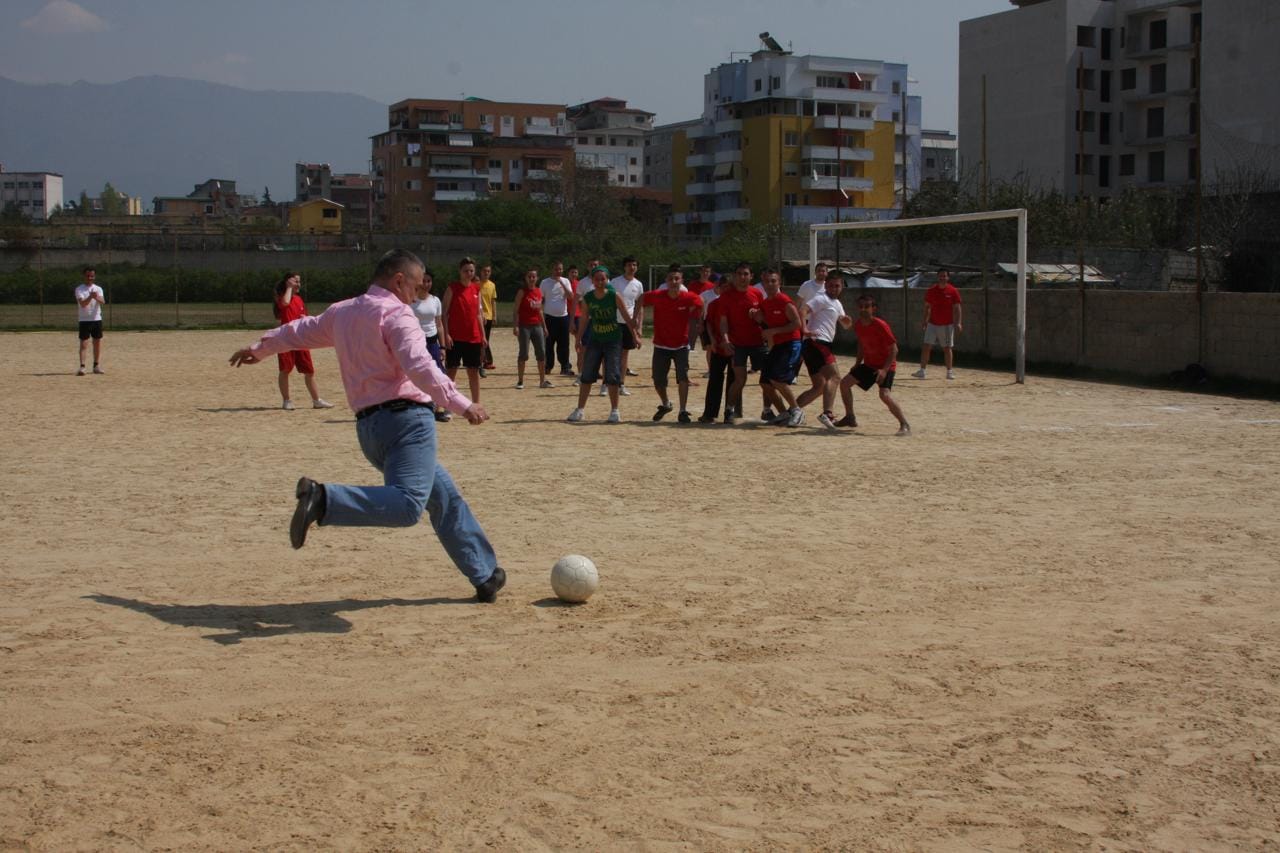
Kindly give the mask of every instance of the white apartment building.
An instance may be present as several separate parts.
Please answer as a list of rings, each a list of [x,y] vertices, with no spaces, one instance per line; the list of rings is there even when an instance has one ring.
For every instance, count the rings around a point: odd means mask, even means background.
[[[60,173],[40,172],[7,172],[0,165],[0,211],[15,210],[31,219],[47,220],[53,211],[64,206],[63,177]]]
[[[608,183],[612,186],[645,187],[644,146],[645,136],[652,128],[653,113],[627,107],[627,101],[612,98],[602,98],[569,107],[566,113],[577,161],[580,165],[608,171]]]
[[[922,182],[955,182],[958,178],[958,140],[956,134],[949,131],[923,129],[921,133],[921,155],[922,161],[921,170]]]
[[[1265,94],[1280,73],[1275,41],[1280,32],[1280,2],[1268,0],[1011,0],[1014,9],[960,23],[959,120],[960,160],[965,169],[980,169],[984,135],[991,179],[1027,178],[1032,184],[1105,199],[1130,186],[1158,189],[1194,183],[1198,151],[1206,185],[1241,166],[1280,175],[1280,110],[1275,96]],[[986,123],[983,127],[984,78]]]

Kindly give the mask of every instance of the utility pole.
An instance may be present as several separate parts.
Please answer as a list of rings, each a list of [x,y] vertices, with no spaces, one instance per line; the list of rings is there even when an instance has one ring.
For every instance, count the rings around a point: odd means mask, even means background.
[[[1086,218],[1086,204],[1084,190],[1085,175],[1084,132],[1085,99],[1084,78],[1084,57],[1082,49],[1078,55],[1076,86],[1078,95],[1077,104],[1076,199],[1077,205],[1077,248],[1079,311],[1078,358],[1080,365],[1084,363],[1086,352],[1085,327],[1085,316],[1086,304],[1084,258],[1084,237]]]
[[[987,141],[987,76],[982,74],[981,97],[981,203],[984,211],[989,209],[989,171]],[[988,268],[988,249],[989,223],[984,220],[982,224],[981,259],[981,278],[983,290],[984,320],[983,326],[984,336],[984,352],[990,355],[990,310]]]
[[[842,222],[842,206],[843,196],[841,172],[842,168],[841,148],[842,144],[842,118],[840,111],[839,104],[836,105],[837,128],[836,142],[837,146],[837,167],[836,184],[837,196],[836,203],[837,223]],[[840,246],[841,232],[837,228],[835,234],[835,269],[840,270]]]

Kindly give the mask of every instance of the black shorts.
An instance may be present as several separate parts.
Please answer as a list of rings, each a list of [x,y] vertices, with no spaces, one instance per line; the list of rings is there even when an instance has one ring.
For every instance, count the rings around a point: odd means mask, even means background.
[[[849,375],[853,376],[859,387],[863,390],[869,390],[872,386],[877,385],[876,381],[878,369],[863,363],[850,370]],[[896,371],[888,370],[881,386],[887,390],[892,388]]]
[[[483,342],[465,342],[453,341],[451,348],[446,351],[446,368],[452,369],[461,366],[468,368],[480,368],[483,362],[484,346]]]
[[[95,340],[103,338],[103,328],[101,319],[96,321],[79,321],[78,334],[80,340],[87,340],[92,337]]]
[[[652,362],[653,383],[656,388],[666,388],[671,365],[675,366],[677,384],[684,384],[688,382],[688,376],[689,348],[669,349],[655,346],[653,349]]]
[[[632,350],[637,349],[639,345],[630,326],[625,324],[619,323],[622,333],[622,350]]]
[[[746,366],[749,360],[751,369],[762,372],[766,364],[768,351],[764,344],[753,346],[739,346],[735,345],[732,360],[734,367]]]
[[[830,342],[810,338],[804,340],[802,347],[802,358],[810,376],[816,375],[828,364],[834,365],[836,361]]]
[[[699,338],[704,350],[710,350],[712,346],[712,339],[709,330],[704,326],[699,334]]]

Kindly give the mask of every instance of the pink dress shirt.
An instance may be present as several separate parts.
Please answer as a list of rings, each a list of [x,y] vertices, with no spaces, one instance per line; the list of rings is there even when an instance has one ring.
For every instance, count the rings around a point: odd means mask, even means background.
[[[259,359],[286,351],[335,347],[348,404],[354,412],[396,398],[436,404],[456,414],[464,413],[472,403],[438,367],[428,353],[422,329],[412,309],[387,290],[372,283],[365,295],[332,304],[322,315],[300,318],[267,333],[249,349]]]

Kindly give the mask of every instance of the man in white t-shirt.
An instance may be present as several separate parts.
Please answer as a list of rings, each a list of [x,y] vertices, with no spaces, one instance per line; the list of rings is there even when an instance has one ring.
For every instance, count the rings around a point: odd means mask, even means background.
[[[814,278],[806,281],[799,288],[796,301],[798,305],[802,306],[808,303],[810,299],[824,291],[824,286],[829,267],[825,262],[819,262],[815,265]]]
[[[578,333],[578,324],[586,322],[583,315],[582,300],[584,296],[594,290],[590,271],[601,265],[598,258],[591,258],[585,267],[589,274],[580,277],[577,283],[575,296],[577,300],[575,311],[576,315],[573,319],[571,327],[572,336],[576,337]],[[579,350],[576,355],[577,371],[581,373],[585,350]],[[584,332],[584,340],[589,339],[589,326]]]
[[[79,366],[77,376],[86,375],[85,357],[89,346],[89,339],[93,340],[93,374],[104,374],[100,365],[102,334],[102,319],[101,310],[105,302],[105,294],[101,287],[95,283],[96,273],[92,265],[84,268],[84,282],[75,289],[75,296],[78,306]]]
[[[834,430],[838,426],[857,426],[853,415],[834,421],[832,410],[840,379],[832,346],[838,326],[847,329],[853,325],[853,319],[847,315],[840,300],[843,284],[842,275],[834,271],[824,277],[824,292],[817,294],[806,303],[802,313],[805,335],[802,345],[802,359],[809,373],[812,387],[797,397],[797,406],[803,408],[819,396],[823,398],[823,411],[818,420],[825,428]]]
[[[568,279],[563,277],[563,262],[557,260],[552,264],[551,275],[541,280],[539,287],[543,295],[542,306],[548,338],[546,348],[546,373],[551,373],[558,357],[560,364],[560,374],[566,376],[576,376],[575,372],[569,360],[569,342],[570,318],[576,309],[576,298]]]
[[[623,274],[613,279],[609,284],[626,305],[627,311],[635,320],[635,327],[643,329],[644,315],[644,306],[639,301],[644,292],[644,286],[636,276],[638,265],[636,258],[629,256],[623,259]],[[624,323],[622,312],[618,311],[617,322],[622,325],[623,335],[622,365],[623,383],[618,390],[621,395],[629,396],[631,392],[625,387],[625,376],[638,376],[637,372],[629,369],[629,351],[640,348],[641,343],[628,324]]]

